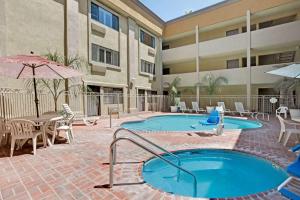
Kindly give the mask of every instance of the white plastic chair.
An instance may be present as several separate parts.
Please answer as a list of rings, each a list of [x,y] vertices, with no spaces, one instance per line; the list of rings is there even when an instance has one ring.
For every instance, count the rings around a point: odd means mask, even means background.
[[[192,102],[192,110],[196,112],[197,113],[201,112],[205,112],[207,111],[202,108],[199,108],[199,106],[198,102]]]
[[[10,131],[9,130],[7,126],[6,125],[5,119],[4,118],[0,118],[0,147],[4,138],[6,142],[7,143],[9,136]]]
[[[290,109],[289,112],[290,110],[290,115],[292,120],[300,122],[300,109]]]
[[[279,115],[284,114],[284,117],[286,120],[287,116],[288,107],[284,106],[280,106],[280,107],[276,109],[276,115]]]
[[[245,110],[242,102],[235,102],[236,113],[237,112],[241,115],[239,116],[249,115],[253,118],[255,113],[253,112],[248,111],[250,110]]]
[[[68,104],[64,104],[62,105],[65,113],[65,115],[63,119],[59,121],[60,125],[56,128],[57,132],[58,135],[60,131],[62,131],[66,133],[66,135],[68,143],[72,143],[74,139],[73,131],[72,126],[73,120],[75,115],[74,114],[71,110]]]
[[[230,109],[226,109],[225,104],[224,102],[217,102],[218,107],[222,107],[224,112],[227,113],[231,112],[231,110]]]
[[[85,116],[83,113],[77,112],[73,112],[69,106],[68,104],[63,104],[64,111],[70,115],[74,115],[73,121],[77,121],[75,122],[81,121],[87,126],[91,126],[95,125],[100,118],[100,117],[95,116],[89,117]],[[120,114],[118,109],[118,115]]]
[[[282,138],[285,138],[283,144],[285,147],[289,139],[292,134],[297,134],[298,139],[299,139],[300,131],[300,129],[296,127],[300,125],[299,123],[291,123],[286,121],[279,115],[277,115],[278,120],[279,118],[280,125],[281,127],[279,136],[278,141],[279,142],[281,142]],[[288,129],[286,128],[286,124],[294,126],[294,128],[290,128]]]
[[[51,119],[47,122],[46,123],[44,127],[45,134],[50,134],[52,136],[51,141],[52,142],[48,142],[50,146],[51,144],[54,145],[56,135],[58,134],[57,129],[59,127],[60,121],[61,120],[63,119],[62,115],[61,117],[56,117]]]
[[[181,112],[186,112],[190,110],[186,107],[186,103],[182,101],[183,102],[179,102],[179,108]]]
[[[41,135],[43,132],[39,130],[35,130],[35,127],[38,126],[37,124],[32,121],[28,120],[20,119],[16,119],[14,120],[9,121],[9,123],[11,127],[11,147],[10,158],[11,156],[12,158],[15,145],[17,139],[32,139],[33,143],[33,153],[35,156],[36,152],[37,140],[37,136]]]

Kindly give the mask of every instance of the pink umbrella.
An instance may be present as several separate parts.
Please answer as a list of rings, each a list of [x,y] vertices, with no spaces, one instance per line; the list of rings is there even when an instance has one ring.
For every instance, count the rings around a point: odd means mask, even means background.
[[[15,55],[17,56],[12,56],[0,57],[0,75],[14,78],[19,79],[27,79],[31,78],[33,79],[36,110],[37,117],[39,117],[39,113],[38,102],[36,87],[36,78],[47,79],[65,79],[78,76],[82,76],[83,74],[73,69],[67,67],[58,63],[54,62],[40,56],[32,55]]]

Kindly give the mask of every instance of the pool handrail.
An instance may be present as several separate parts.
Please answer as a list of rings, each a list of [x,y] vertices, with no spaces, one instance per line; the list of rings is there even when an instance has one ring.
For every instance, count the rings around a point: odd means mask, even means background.
[[[177,160],[177,165],[180,166],[181,166],[181,161],[179,157],[179,156],[176,155],[167,150],[160,146],[154,143],[142,136],[138,134],[131,130],[124,128],[120,128],[116,130],[113,135],[113,140],[115,140],[116,139],[119,132],[122,131],[127,131],[127,133],[129,133],[135,136],[148,143],[164,152],[171,156],[175,157]],[[113,162],[115,165],[116,161],[115,163],[116,157],[116,145],[114,147],[115,149],[115,153],[113,158]]]
[[[110,151],[109,155],[110,163],[109,182],[109,188],[112,188],[113,186],[113,165],[114,167],[113,160],[113,156],[115,152],[116,148],[116,146],[115,146],[117,142],[122,140],[126,140],[134,144],[139,147],[155,156],[157,158],[162,160],[168,164],[188,174],[193,177],[193,197],[196,197],[197,195],[197,180],[195,175],[189,171],[181,167],[166,159],[162,156],[156,153],[152,150],[143,145],[136,141],[132,139],[124,137],[121,137],[114,139],[110,145]]]

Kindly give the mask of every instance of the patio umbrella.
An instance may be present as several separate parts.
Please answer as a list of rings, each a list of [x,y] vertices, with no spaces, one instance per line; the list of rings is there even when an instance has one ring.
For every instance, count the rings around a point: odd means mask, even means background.
[[[39,118],[39,112],[37,92],[36,83],[36,79],[65,79],[78,76],[82,76],[83,74],[73,69],[67,67],[58,63],[54,62],[40,56],[34,55],[18,55],[12,56],[0,57],[0,75],[10,77],[17,79],[33,79],[34,93],[35,102],[36,108],[36,114]]]
[[[276,69],[265,73],[274,74],[272,75],[276,75],[292,78],[300,78],[300,64],[290,64],[292,65],[288,65],[288,66],[277,69]]]

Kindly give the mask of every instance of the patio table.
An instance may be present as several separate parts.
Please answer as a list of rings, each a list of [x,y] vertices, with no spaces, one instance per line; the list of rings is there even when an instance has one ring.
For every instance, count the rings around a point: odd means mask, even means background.
[[[55,118],[59,119],[63,119],[63,117],[56,113],[46,114],[39,116],[41,117],[33,116],[26,116],[18,118],[15,119],[24,119],[32,121],[36,123],[39,127],[43,129],[43,144],[44,148],[47,148],[47,142],[49,146],[52,146],[52,144],[47,135],[45,131],[45,126],[46,122],[51,121],[49,120]],[[28,140],[24,140],[21,146],[23,146],[27,141]]]

